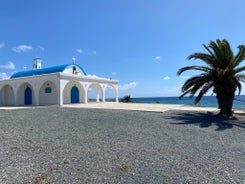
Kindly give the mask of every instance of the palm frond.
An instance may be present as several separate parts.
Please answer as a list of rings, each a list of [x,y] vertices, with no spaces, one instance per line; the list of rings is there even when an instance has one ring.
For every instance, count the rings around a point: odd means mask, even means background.
[[[223,63],[219,62],[223,60],[223,58],[222,53],[220,47],[219,48],[220,42],[220,40],[215,41],[217,42],[216,44],[214,41],[210,41],[209,46],[213,51],[214,53],[217,64],[219,66]]]
[[[188,90],[183,93],[179,96],[179,99],[183,98],[183,97],[191,91],[191,90],[192,89]]]
[[[184,93],[180,96],[182,97],[189,93],[190,94],[190,98],[192,98],[197,92],[197,91],[201,90],[199,89],[204,87],[202,86],[206,86],[208,83],[212,83],[212,81],[210,81],[210,79],[209,75],[204,74],[200,74],[202,75],[195,76],[187,80],[186,81],[182,87],[181,91]]]
[[[198,80],[195,86],[194,85],[191,92],[191,96],[194,96],[201,88],[204,89],[202,88],[213,81],[210,81],[208,77],[207,76],[203,76],[205,77],[200,78],[199,82]]]
[[[234,69],[234,73],[237,74],[241,72],[245,71],[245,66],[241,67]]]
[[[199,83],[199,81],[201,81],[203,77],[202,75],[197,75],[199,76],[194,76],[186,80],[187,81],[183,84],[182,88],[182,92],[186,92],[184,91],[188,90]]]
[[[210,54],[200,53],[195,53],[187,57],[187,59],[199,59],[203,61],[207,64],[213,68],[216,68],[216,63],[213,57],[214,56],[208,55]]]
[[[238,74],[234,77],[237,78],[239,81],[244,82],[245,82],[245,74]]]
[[[225,39],[221,41],[222,40],[217,39],[216,42],[211,41],[209,45],[209,47],[213,50],[216,57],[216,60],[217,64],[219,67],[224,69],[225,68],[233,61],[233,53],[229,44]]]
[[[177,73],[177,75],[180,75],[184,72],[190,70],[196,70],[206,72],[210,72],[212,69],[208,67],[202,66],[188,66],[186,67],[180,68]]]
[[[200,91],[198,95],[195,99],[195,102],[194,103],[196,104],[200,101],[204,94],[206,94],[213,86],[213,82],[209,82],[211,83],[208,83],[205,85],[203,87]]]
[[[244,60],[245,56],[245,46],[243,45],[239,45],[238,48],[239,50],[237,54],[234,58],[234,68],[237,66]]]
[[[209,53],[211,57],[212,56],[214,59],[216,57],[214,53],[208,48],[208,45],[207,47],[204,43],[203,46]]]
[[[238,95],[240,95],[242,88],[242,86],[239,80],[237,79],[239,78],[234,78],[234,82],[238,89]]]

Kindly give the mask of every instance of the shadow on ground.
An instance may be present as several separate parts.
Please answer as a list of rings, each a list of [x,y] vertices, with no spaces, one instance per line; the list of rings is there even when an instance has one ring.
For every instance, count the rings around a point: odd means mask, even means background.
[[[245,128],[245,117],[243,116],[236,116],[229,118],[225,117],[209,112],[177,112],[170,118],[177,121],[175,122],[177,123],[172,123],[170,124],[183,125],[189,124],[198,125],[202,128],[206,128],[212,126],[212,125],[216,125],[217,127],[216,131],[220,131],[233,128],[235,126],[242,128]]]

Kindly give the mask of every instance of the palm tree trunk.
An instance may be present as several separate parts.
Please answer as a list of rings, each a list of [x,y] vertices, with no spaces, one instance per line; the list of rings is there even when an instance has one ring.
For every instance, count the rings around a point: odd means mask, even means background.
[[[228,117],[232,116],[232,110],[234,95],[233,97],[231,96],[227,96],[224,94],[220,95],[217,95],[218,102],[220,111],[221,116],[222,115],[224,115]],[[223,97],[218,97],[221,96]]]
[[[218,105],[220,110],[220,113],[218,114],[223,115],[228,117],[232,116],[232,110],[233,102],[235,94],[235,89],[233,85],[231,84],[223,83],[221,87],[218,90],[216,87],[216,97],[218,101]]]

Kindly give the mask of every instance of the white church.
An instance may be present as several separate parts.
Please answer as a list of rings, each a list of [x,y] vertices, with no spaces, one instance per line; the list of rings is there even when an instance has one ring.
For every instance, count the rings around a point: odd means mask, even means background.
[[[0,106],[11,106],[34,105],[36,106],[41,105],[59,105],[61,106],[65,104],[86,104],[92,101],[94,102],[101,103],[106,102],[106,95],[107,89],[112,90],[114,94],[112,101],[118,102],[118,81],[110,79],[104,78],[95,77],[87,75],[84,71],[79,65],[75,64],[75,58],[73,58],[72,64],[67,64],[46,68],[42,68],[42,62],[40,58],[33,59],[33,70],[27,70],[15,73],[8,79],[0,80]],[[92,90],[95,97],[90,97],[89,95]]]

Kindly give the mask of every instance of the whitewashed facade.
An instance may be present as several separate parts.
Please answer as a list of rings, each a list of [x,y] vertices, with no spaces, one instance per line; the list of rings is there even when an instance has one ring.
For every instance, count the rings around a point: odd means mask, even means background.
[[[89,91],[93,90],[95,94],[95,100],[92,101],[101,102],[106,102],[106,89],[109,88],[114,92],[113,102],[114,101],[118,102],[118,81],[110,79],[88,76],[86,74],[81,67],[75,64],[70,64],[51,67],[42,69],[40,60],[38,58],[35,62],[33,70],[19,72],[14,74],[10,79],[2,80],[0,82],[0,106],[11,106],[34,105],[59,105],[77,103],[85,104],[90,102],[91,98],[89,95]]]

